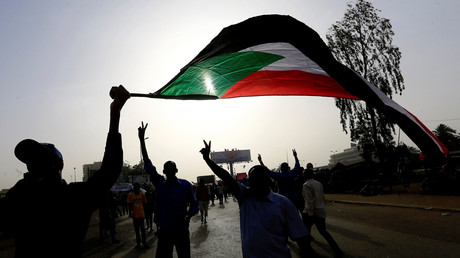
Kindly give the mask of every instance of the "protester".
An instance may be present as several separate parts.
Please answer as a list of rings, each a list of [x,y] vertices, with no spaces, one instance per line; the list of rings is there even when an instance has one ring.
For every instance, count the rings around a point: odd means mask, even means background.
[[[409,170],[407,169],[407,165],[406,161],[404,157],[401,157],[398,163],[398,172],[401,182],[402,183],[404,188],[409,188],[410,186],[410,181]]]
[[[211,201],[211,206],[215,206],[214,200],[215,202],[217,187],[216,189],[216,184],[214,183],[213,182],[210,188],[210,193],[211,197],[210,195]]]
[[[143,192],[140,191],[140,184],[137,182],[133,183],[134,189],[133,187],[133,192],[128,195],[126,202],[129,206],[131,211],[133,222],[136,238],[136,248],[141,248],[140,244],[142,239],[143,246],[146,250],[149,247],[146,241],[146,237],[144,223],[145,214],[144,211],[144,205],[148,202]]]
[[[331,235],[327,232],[325,222],[326,218],[325,201],[324,193],[322,184],[314,179],[313,165],[309,163],[305,172],[305,178],[308,180],[304,183],[303,190],[303,195],[305,202],[305,208],[302,214],[302,218],[308,230],[311,232],[311,228],[314,223],[319,232],[326,240],[334,252],[336,257],[342,257],[343,253]]]
[[[223,182],[222,182],[218,184],[216,190],[217,188],[217,197],[219,201],[219,206],[223,206],[224,205],[223,201],[224,193],[224,187]]]
[[[296,173],[294,180],[295,186],[296,196],[297,196],[295,205],[299,212],[302,213],[304,209],[303,189],[303,185],[306,181],[304,174],[305,169],[304,171],[303,167],[299,167],[299,168]]]
[[[149,230],[149,232],[153,232],[153,220],[155,196],[155,191],[151,188],[155,188],[153,186],[149,185],[146,188],[146,195],[147,203],[144,207],[145,216],[146,222],[147,225],[146,230]]]
[[[110,233],[112,243],[116,244],[120,242],[119,240],[115,238],[116,230],[115,231],[116,222],[115,220],[118,215],[113,207],[114,200],[112,192],[108,191],[105,198],[103,198],[100,204],[99,211],[99,239],[101,243],[105,242],[104,240],[106,236],[106,231],[109,231]]]
[[[64,164],[61,152],[53,144],[39,143],[35,140],[27,139],[20,142],[15,149],[15,154],[18,159],[27,165],[28,172],[24,176],[7,194],[1,208],[2,216],[0,228],[15,237],[15,257],[82,257],[82,246],[92,214],[99,206],[100,202],[118,178],[122,168],[123,160],[121,137],[119,130],[120,111],[130,95],[122,85],[110,88],[110,96],[114,99],[110,106],[110,121],[104,156],[101,169],[85,182],[65,184],[60,176]]]
[[[228,185],[229,189],[238,201],[240,209],[240,227],[243,257],[291,257],[291,253],[288,245],[288,237],[297,242],[304,255],[311,254],[311,249],[308,244],[308,239],[309,233],[305,227],[293,203],[283,196],[272,192],[270,186],[271,185],[269,171],[265,166],[256,165],[249,170],[249,176],[250,188],[240,184],[224,169],[211,160],[209,156],[211,148],[211,142],[207,143],[204,140],[204,147],[200,151],[205,161],[212,171]]]
[[[290,170],[290,168],[287,162],[283,162],[280,166],[280,172],[270,171],[270,175],[277,183],[279,190],[279,194],[284,196],[291,200],[293,204],[296,204],[298,197],[296,192],[295,183],[295,179],[298,169],[299,171],[300,165],[299,160],[296,152],[294,148],[293,155],[295,159],[295,165],[294,169]],[[258,158],[260,165],[265,166],[263,162],[260,154],[259,153]]]
[[[209,200],[209,191],[208,187],[204,184],[203,180],[201,179],[196,189],[196,195],[198,202],[199,209],[201,217],[201,222],[203,223],[207,223],[208,210]]]
[[[127,191],[123,191],[119,193],[119,199],[118,197],[119,203],[120,206],[121,204],[121,211],[122,216],[128,214],[130,218],[131,216],[128,206],[126,202],[127,195],[128,195]]]
[[[156,169],[149,158],[145,144],[145,132],[148,124],[144,125],[142,121],[141,127],[137,128],[144,162],[144,167],[156,189],[155,222],[159,228],[158,231],[158,239],[156,257],[172,257],[174,246],[176,250],[178,258],[191,257],[190,246],[190,240],[189,225],[191,217],[198,213],[198,205],[194,193],[192,184],[186,180],[177,178],[176,174],[178,171],[176,164],[172,161],[165,162],[163,172],[166,176],[166,179],[157,173]]]

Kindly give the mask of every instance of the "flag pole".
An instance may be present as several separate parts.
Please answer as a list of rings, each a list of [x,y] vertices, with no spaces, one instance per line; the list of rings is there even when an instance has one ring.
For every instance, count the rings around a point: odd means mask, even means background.
[[[179,95],[181,96],[161,96],[154,93],[130,93],[130,96],[133,97],[140,97],[157,98],[170,99],[189,100],[211,100],[218,99],[218,96],[212,95],[202,95],[198,94],[194,95],[195,94],[189,94],[185,96]]]
[[[130,93],[130,96],[133,97],[145,97],[154,98],[154,95],[151,93],[143,94],[145,93]]]

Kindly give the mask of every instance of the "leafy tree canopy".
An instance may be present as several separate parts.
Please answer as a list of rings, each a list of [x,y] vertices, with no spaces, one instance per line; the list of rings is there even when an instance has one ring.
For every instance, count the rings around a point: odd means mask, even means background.
[[[441,124],[437,126],[433,132],[438,139],[451,151],[458,150],[460,150],[460,134],[455,130],[448,126],[444,124]]]
[[[376,86],[385,94],[391,98],[394,93],[401,94],[404,89],[404,80],[400,70],[401,53],[398,47],[394,46],[392,40],[394,33],[389,19],[383,18],[378,15],[379,10],[373,7],[371,3],[364,0],[358,0],[354,3],[349,3],[343,19],[335,23],[328,31],[326,36],[328,45],[336,59],[355,71]],[[393,145],[394,125],[390,119],[372,108],[362,101],[343,99],[336,98],[336,105],[340,110],[340,121],[345,132],[350,131],[350,137],[352,141],[358,141],[363,148],[365,157],[370,157],[373,153],[382,156],[380,149]]]

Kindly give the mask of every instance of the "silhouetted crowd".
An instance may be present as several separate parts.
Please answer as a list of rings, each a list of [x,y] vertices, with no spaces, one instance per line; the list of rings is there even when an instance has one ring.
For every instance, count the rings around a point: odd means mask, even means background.
[[[149,175],[150,183],[141,188],[140,183],[133,183],[131,192],[118,192],[114,194],[111,189],[121,172],[123,161],[122,141],[119,126],[121,111],[130,94],[122,85],[111,89],[109,93],[113,100],[110,106],[110,121],[105,150],[101,168],[85,182],[67,184],[62,178],[61,173],[64,165],[63,156],[53,144],[39,142],[29,139],[22,140],[15,148],[15,156],[27,166],[28,171],[0,202],[0,231],[15,238],[15,257],[82,257],[82,246],[93,211],[99,209],[100,242],[104,242],[109,233],[112,243],[119,243],[116,234],[116,218],[127,214],[132,218],[136,241],[136,248],[150,248],[146,240],[146,231],[154,232],[158,237],[156,257],[173,257],[174,248],[178,257],[190,257],[190,219],[199,213],[202,224],[207,223],[209,204],[223,206],[230,194],[239,204],[241,240],[243,257],[291,257],[288,239],[296,241],[304,257],[312,257],[316,254],[311,245],[311,228],[314,224],[320,233],[328,242],[336,257],[340,257],[344,254],[326,229],[325,199],[322,184],[314,179],[313,165],[309,163],[305,170],[300,166],[296,150],[292,150],[296,165],[291,169],[288,163],[282,163],[277,171],[269,170],[264,164],[259,153],[258,158],[260,164],[249,169],[247,178],[239,182],[227,171],[210,159],[211,143],[204,141],[204,147],[200,150],[203,160],[220,180],[210,184],[198,181],[196,186],[186,180],[177,177],[178,167],[174,161],[166,161],[163,165],[162,174],[158,173],[148,154],[145,142],[145,134],[148,124],[141,123],[138,132],[145,172]]]

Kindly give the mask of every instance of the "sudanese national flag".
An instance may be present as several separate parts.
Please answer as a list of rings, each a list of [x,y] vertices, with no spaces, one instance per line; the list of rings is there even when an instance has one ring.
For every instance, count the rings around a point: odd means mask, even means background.
[[[157,98],[188,99],[210,99],[273,95],[304,95],[346,98],[366,101],[366,103],[393,120],[424,153],[435,160],[443,160],[448,153],[447,149],[434,135],[430,130],[413,115],[395,102],[358,74],[335,60],[330,50],[315,31],[303,23],[289,16],[277,15],[264,15],[255,17],[223,29],[206,47],[169,82],[163,87],[148,97]]]

